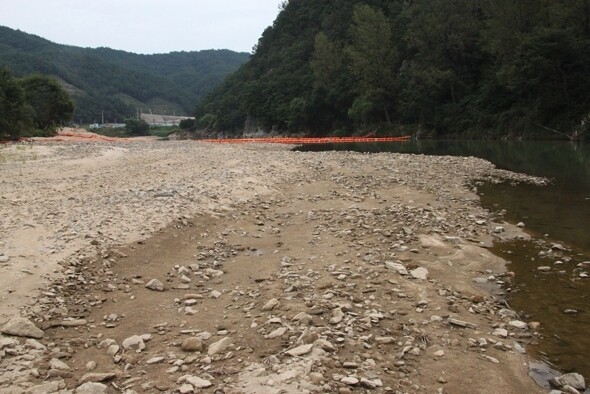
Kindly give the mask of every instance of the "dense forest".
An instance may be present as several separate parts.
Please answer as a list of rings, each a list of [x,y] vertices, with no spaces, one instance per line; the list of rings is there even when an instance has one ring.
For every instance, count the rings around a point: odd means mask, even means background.
[[[192,113],[197,102],[249,58],[249,54],[233,52],[228,50],[210,50],[195,52],[176,52],[167,54],[141,55],[106,48],[90,49],[56,44],[37,36],[0,26],[0,68],[8,67],[17,78],[37,73],[55,77],[69,93],[75,103],[74,121],[80,123],[91,123],[100,121],[103,114],[106,122],[122,121],[127,117],[134,116],[137,110],[150,111],[154,113],[185,115]]]
[[[510,135],[524,137],[541,134],[590,135],[590,0],[291,0],[283,2],[281,11],[274,24],[264,31],[250,60],[205,98],[196,109],[198,125],[216,130],[297,132],[312,135],[363,133],[404,133],[427,132],[441,136],[456,134],[492,137]]]

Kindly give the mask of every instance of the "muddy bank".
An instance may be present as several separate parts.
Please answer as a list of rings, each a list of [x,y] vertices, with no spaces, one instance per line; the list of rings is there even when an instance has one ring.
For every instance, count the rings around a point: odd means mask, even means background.
[[[527,373],[526,344],[537,337],[536,326],[520,321],[502,300],[501,284],[511,280],[503,261],[486,250],[494,238],[526,236],[516,228],[494,221],[480,206],[473,187],[475,179],[529,181],[536,179],[500,171],[480,159],[386,154],[366,155],[346,152],[298,153],[275,146],[219,146],[186,142],[145,142],[140,143],[31,146],[30,151],[3,150],[0,251],[7,259],[2,266],[2,321],[20,313],[42,329],[42,338],[4,337],[0,384],[16,393],[29,388],[51,392],[92,384],[105,392],[294,392],[465,392],[539,392]]]

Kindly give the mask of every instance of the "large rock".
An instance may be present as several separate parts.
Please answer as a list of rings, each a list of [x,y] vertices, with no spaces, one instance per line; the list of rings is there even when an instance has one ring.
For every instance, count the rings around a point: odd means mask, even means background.
[[[550,383],[556,387],[559,388],[566,386],[570,386],[578,390],[586,390],[586,385],[585,380],[583,376],[577,373],[568,373],[550,380]]]
[[[20,337],[41,338],[44,336],[44,332],[33,324],[30,320],[19,316],[15,316],[7,322],[2,329],[2,333],[9,335],[19,336]]]

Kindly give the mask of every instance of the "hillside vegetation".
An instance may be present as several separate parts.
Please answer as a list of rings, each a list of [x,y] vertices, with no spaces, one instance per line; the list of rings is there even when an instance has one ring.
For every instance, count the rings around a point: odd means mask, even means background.
[[[123,121],[125,117],[135,116],[137,109],[158,113],[184,115],[191,114],[200,99],[249,58],[249,54],[233,52],[228,50],[210,50],[195,52],[177,52],[166,54],[142,55],[104,48],[92,49],[56,44],[37,36],[0,26],[0,67],[8,67],[17,78],[37,73],[56,77],[70,94],[75,103],[74,122],[89,123],[100,121],[103,111],[106,122]]]
[[[469,133],[475,136],[527,135],[543,133],[554,135],[548,128],[574,137],[587,133],[590,123],[590,0],[555,1],[551,0],[292,0],[283,3],[283,8],[273,25],[264,31],[252,58],[202,101],[196,112],[201,124],[219,130],[253,130],[301,132],[316,135],[331,133],[374,132],[427,131],[442,135]]]

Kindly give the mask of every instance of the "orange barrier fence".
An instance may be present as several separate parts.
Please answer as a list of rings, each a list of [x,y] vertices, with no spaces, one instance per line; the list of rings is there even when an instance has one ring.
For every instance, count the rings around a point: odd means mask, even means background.
[[[353,143],[376,142],[402,142],[411,140],[411,136],[403,136],[401,137],[335,137],[313,138],[284,138],[280,137],[264,138],[218,139],[211,139],[199,140],[201,141],[215,143],[274,143],[298,145],[313,144]]]

